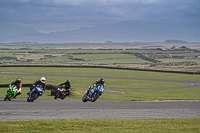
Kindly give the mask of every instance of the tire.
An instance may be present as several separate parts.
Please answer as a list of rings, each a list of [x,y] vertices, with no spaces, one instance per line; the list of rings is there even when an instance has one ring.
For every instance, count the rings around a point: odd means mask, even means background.
[[[94,94],[92,95],[91,102],[95,102],[99,97],[99,92],[95,92]],[[96,93],[95,97],[94,95]]]
[[[87,102],[86,98],[87,96],[88,95],[84,95],[82,99],[83,102]]]
[[[59,92],[57,92],[54,98],[56,100],[59,96]]]
[[[8,95],[6,95],[4,99],[5,102],[8,98]]]
[[[8,98],[7,94],[4,99],[5,102]]]
[[[71,91],[70,92],[69,90],[68,95],[71,95]]]
[[[30,102],[33,102],[37,97],[37,93],[35,93],[34,97],[33,94],[30,100]]]
[[[39,93],[36,93],[34,97],[34,101],[35,99],[36,101],[39,96]]]
[[[9,102],[11,99],[9,98],[10,94],[9,92],[4,99],[5,102],[8,98]]]
[[[27,99],[27,102],[30,102],[29,96]]]
[[[34,98],[32,98],[31,97],[30,102],[33,102],[34,100]]]
[[[67,95],[62,94],[61,99],[64,100],[66,96]]]
[[[61,100],[64,100],[64,97],[62,97]]]

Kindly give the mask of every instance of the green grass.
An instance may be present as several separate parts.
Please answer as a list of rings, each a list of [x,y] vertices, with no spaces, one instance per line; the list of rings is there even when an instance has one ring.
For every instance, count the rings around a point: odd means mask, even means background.
[[[0,53],[0,58],[5,57],[15,57],[13,53]]]
[[[77,55],[73,56],[76,58],[81,58],[87,60],[97,60],[112,59],[125,59],[136,58],[136,56],[127,54],[93,54],[95,55],[90,56],[92,55]]]
[[[176,53],[171,55],[174,56],[196,56],[200,54],[198,51],[198,53],[190,52],[183,52],[181,53]]]
[[[62,57],[57,57],[48,59],[33,61],[36,62],[52,62],[63,63],[67,63],[72,61],[71,58],[70,60],[68,56],[60,56]]]
[[[47,59],[34,61],[35,62],[55,62],[69,63],[79,63],[83,64],[88,63],[100,64],[100,63],[104,64],[109,63],[125,63],[138,64],[151,63],[151,62],[141,59],[136,58],[134,55],[124,54],[92,54],[94,55],[88,54],[85,54],[81,55],[74,55],[74,58],[84,59],[84,61],[74,60],[69,59],[69,57],[67,56],[58,57],[54,58]]]
[[[200,81],[200,75],[194,74],[190,74],[172,73],[152,72],[148,71],[144,71],[128,70],[113,69],[97,68],[84,68],[66,67],[0,67],[0,72],[9,72],[28,73],[49,74],[54,74],[73,75],[83,75],[98,76],[102,77],[104,76],[123,77],[130,77],[145,78],[164,79],[185,80],[198,81]],[[65,77],[60,77],[64,80],[67,78]]]
[[[34,50],[31,52],[40,53],[64,53],[68,50],[62,49],[36,49],[38,50]]]
[[[100,100],[113,100],[130,101],[150,101],[167,100],[200,100],[200,88],[191,88],[185,89],[181,88],[183,89],[133,89],[135,90],[127,89],[120,89],[116,90],[112,89],[106,89],[110,91],[115,91],[119,92],[124,93],[124,95],[114,94],[104,93]]]
[[[22,62],[13,60],[6,60],[4,59],[0,60],[0,63],[8,63],[12,64],[17,63],[41,63],[39,62],[46,63],[58,63],[79,64],[87,64],[85,63],[94,64],[118,64],[122,65],[133,64],[151,64],[152,62],[147,61],[137,57],[137,59],[134,55],[130,54],[124,54],[124,52],[140,53],[144,55],[153,54],[165,54],[163,53],[179,56],[194,56],[199,54],[200,53],[193,51],[195,50],[187,51],[165,51],[145,50],[105,50],[83,49],[68,49],[70,50],[64,49],[46,49],[48,48],[44,46],[47,46],[53,48],[55,44],[36,44],[32,43],[34,44],[29,44],[30,47],[34,46],[38,46],[37,48],[37,49],[15,49],[13,52],[13,49],[8,50],[4,50],[0,49],[0,57],[16,57],[19,59],[29,59],[29,61]],[[64,57],[49,58],[41,60],[42,57],[43,59],[45,54],[47,54],[55,56],[60,56],[57,54],[64,55],[69,54],[75,58],[78,58],[86,60],[85,61],[81,61],[73,60],[73,61],[66,56]],[[188,61],[187,59],[174,59],[168,58],[166,59],[157,59],[160,61],[167,62],[171,61],[172,62],[177,61],[175,62]],[[6,45],[14,47],[17,44],[6,44]],[[57,44],[57,47],[61,46],[65,46],[65,44]],[[194,59],[193,61],[200,63],[200,60]],[[24,46],[24,44],[18,44],[20,48]],[[45,47],[45,49],[39,49],[38,48],[42,48],[40,47]],[[12,54],[14,53],[18,53],[16,55]]]
[[[101,132],[108,133],[145,133],[149,132],[154,133],[198,133],[200,129],[200,118],[191,118],[189,119],[139,119],[133,120],[135,119],[129,120],[84,120],[80,119],[66,120],[38,120],[14,121],[0,121],[1,129],[0,127],[0,132],[3,133],[14,133],[12,132],[19,133],[53,133],[65,133],[63,132],[72,133],[103,133]]]
[[[19,62],[13,59],[8,59],[10,60],[0,60],[0,63],[14,63],[19,64]]]
[[[156,89],[158,87],[176,87],[187,86],[191,84],[178,83],[168,82],[145,81],[135,80],[110,79],[105,78],[106,83],[105,89],[108,91],[116,91],[123,92],[124,95],[104,93],[100,100],[121,100],[126,101],[161,100],[200,100],[199,94],[200,96],[200,88],[174,89]],[[70,68],[72,67],[67,68],[45,67],[35,67],[37,68],[29,67],[1,67],[0,72],[15,72],[22,73],[55,74],[78,75],[90,75],[92,76],[105,75],[117,77],[130,77],[151,78],[176,79],[195,80],[200,81],[199,75],[180,74],[168,73],[148,72],[125,70],[118,70],[95,68]],[[84,94],[85,90],[88,86],[93,84],[98,78],[92,78],[70,77],[49,76],[45,76],[47,80],[46,79],[46,84],[57,85],[63,82],[65,82],[68,78],[71,82],[72,86],[76,86],[85,87],[85,88],[72,88],[72,95],[65,99],[81,99]],[[20,75],[0,75],[0,84],[8,84],[10,83],[19,77],[22,81],[22,84],[32,84],[42,76]],[[106,87],[154,87],[155,89],[107,89]],[[25,98],[27,97],[26,93],[30,90],[26,87],[22,87],[22,94],[17,98]],[[53,96],[50,96],[50,91],[46,90],[41,98],[44,99],[53,99]],[[6,93],[7,88],[0,88],[1,92],[0,97],[4,97]]]
[[[199,63],[200,63],[200,59],[176,59],[170,58],[167,58],[163,59],[156,59],[156,60],[164,62],[178,62],[189,61],[193,61]]]
[[[124,64],[129,64],[127,63],[134,64],[140,64],[151,63],[151,62],[141,59],[106,59],[102,60],[96,60],[82,61],[70,61],[66,63],[72,63],[70,64],[76,63],[83,64],[87,63],[102,64],[109,64],[114,63],[119,64],[117,63]]]

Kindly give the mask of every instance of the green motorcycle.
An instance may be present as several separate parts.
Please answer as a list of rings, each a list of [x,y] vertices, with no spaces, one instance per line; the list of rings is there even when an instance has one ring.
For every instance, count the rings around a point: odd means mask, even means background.
[[[14,97],[16,96],[17,92],[16,86],[10,86],[7,91],[7,93],[4,99],[5,102],[8,98],[9,101]]]

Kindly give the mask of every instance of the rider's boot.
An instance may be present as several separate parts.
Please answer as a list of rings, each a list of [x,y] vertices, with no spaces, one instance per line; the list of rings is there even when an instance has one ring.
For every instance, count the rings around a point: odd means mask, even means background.
[[[15,99],[17,95],[17,94],[12,98]]]
[[[16,96],[17,96],[21,94],[22,93],[18,93],[13,97],[15,100]]]

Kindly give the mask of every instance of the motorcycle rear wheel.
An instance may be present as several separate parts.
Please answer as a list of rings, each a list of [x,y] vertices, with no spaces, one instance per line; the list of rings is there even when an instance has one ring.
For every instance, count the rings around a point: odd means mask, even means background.
[[[91,102],[95,102],[99,97],[100,93],[99,95],[98,91],[94,97],[95,92],[92,96],[91,101]]]

